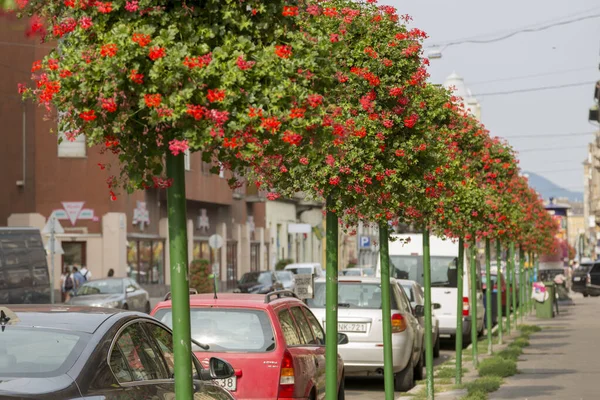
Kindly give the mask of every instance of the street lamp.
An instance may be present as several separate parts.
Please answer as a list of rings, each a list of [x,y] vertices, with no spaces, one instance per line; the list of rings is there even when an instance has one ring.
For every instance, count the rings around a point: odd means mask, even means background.
[[[436,48],[432,48],[428,53],[428,58],[431,59],[441,59],[442,57],[442,49],[435,47]]]

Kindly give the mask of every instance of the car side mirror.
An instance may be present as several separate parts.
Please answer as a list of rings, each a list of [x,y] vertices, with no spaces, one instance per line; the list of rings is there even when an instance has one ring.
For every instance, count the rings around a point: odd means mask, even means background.
[[[132,286],[128,286],[126,289],[126,293],[131,293],[135,292],[135,288]]]
[[[235,373],[233,367],[226,361],[220,358],[215,357],[211,357],[209,361],[209,373],[211,379],[226,379],[232,377]]]
[[[425,313],[425,307],[422,305],[416,305],[415,308],[415,316],[418,317],[424,317]]]
[[[441,304],[437,303],[433,303],[433,308],[434,310],[441,309]]]
[[[343,333],[338,333],[337,336],[338,340],[338,344],[341,345],[347,344],[349,343],[349,339],[347,335]]]

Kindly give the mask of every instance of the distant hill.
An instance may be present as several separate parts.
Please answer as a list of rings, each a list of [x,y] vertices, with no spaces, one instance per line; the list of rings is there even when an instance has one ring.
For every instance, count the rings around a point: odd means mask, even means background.
[[[583,201],[583,192],[574,192],[563,188],[557,185],[548,179],[534,173],[525,171],[524,173],[528,175],[529,182],[532,187],[541,194],[544,200],[548,200],[550,197],[559,198],[566,198],[572,201]]]

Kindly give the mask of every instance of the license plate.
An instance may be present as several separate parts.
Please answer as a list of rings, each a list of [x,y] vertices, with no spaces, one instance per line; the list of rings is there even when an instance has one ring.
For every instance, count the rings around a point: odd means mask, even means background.
[[[581,277],[575,277],[572,279],[576,282],[581,280]]]
[[[338,323],[338,331],[341,332],[367,332],[367,324],[365,323]]]
[[[237,378],[236,376],[225,379],[217,379],[213,380],[213,383],[229,391],[236,391],[237,389]]]

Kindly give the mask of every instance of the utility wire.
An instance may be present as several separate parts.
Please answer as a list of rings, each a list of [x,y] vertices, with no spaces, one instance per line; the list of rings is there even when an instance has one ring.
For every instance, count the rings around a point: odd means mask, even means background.
[[[561,146],[542,148],[532,148],[519,150],[517,149],[514,150],[518,153],[533,152],[544,151],[565,150],[572,149],[576,149],[587,150],[586,146],[582,145],[578,145],[580,146]]]
[[[505,91],[496,92],[478,93],[472,94],[473,97],[494,96],[503,95],[524,93],[540,91],[548,90],[552,90],[566,88],[595,84],[597,81],[587,81],[585,82],[579,82],[566,84],[547,86],[536,87],[530,88],[520,89]]]
[[[525,75],[510,77],[500,78],[482,81],[470,82],[468,84],[469,87],[474,86],[491,83],[512,81],[538,77],[556,75],[565,73],[585,71],[591,70],[595,70],[598,66],[589,66],[591,67],[586,67],[570,69],[554,71],[544,73],[540,73]]]
[[[491,39],[473,39],[467,38],[467,39],[448,42],[438,45],[434,45],[431,47],[443,46],[444,50],[448,47],[463,44],[484,44],[497,42],[505,40],[522,33],[530,33],[543,31],[558,26],[562,26],[566,25],[591,19],[599,18],[600,14],[593,14],[560,21],[536,27],[529,27],[518,29],[502,36]],[[487,35],[479,35],[483,37]]]
[[[586,136],[591,135],[596,133],[594,130],[589,132],[583,132],[565,133],[551,134],[541,133],[537,135],[531,134],[528,135],[500,136],[504,139],[510,140],[515,139],[535,138],[544,139],[552,137],[565,137]]]

